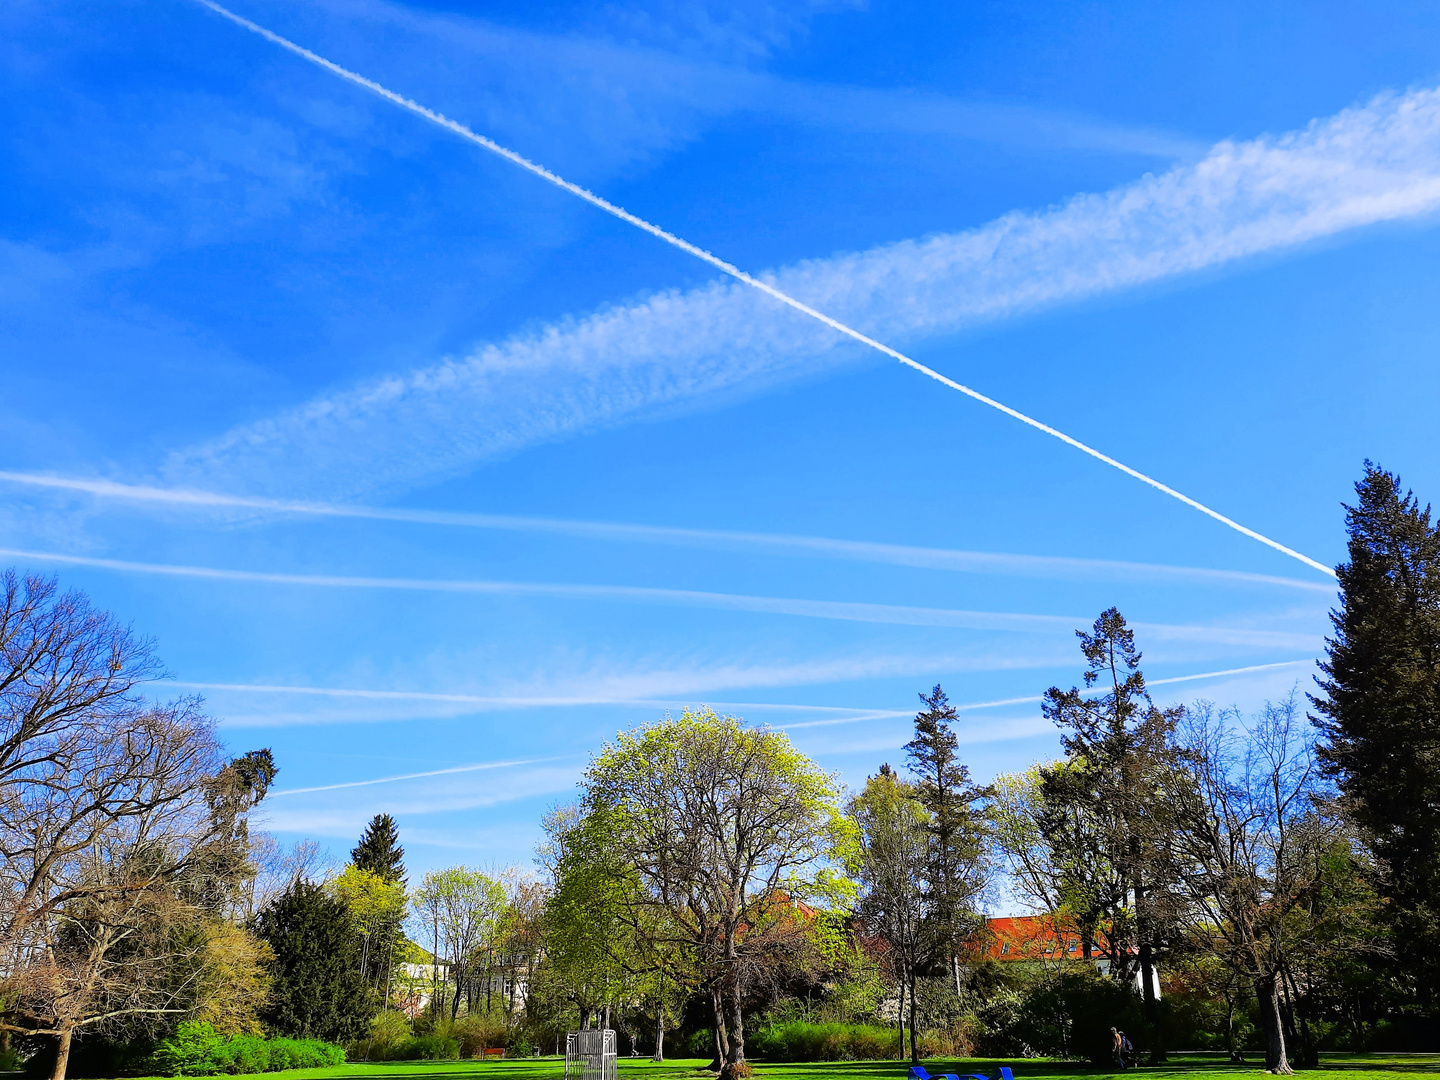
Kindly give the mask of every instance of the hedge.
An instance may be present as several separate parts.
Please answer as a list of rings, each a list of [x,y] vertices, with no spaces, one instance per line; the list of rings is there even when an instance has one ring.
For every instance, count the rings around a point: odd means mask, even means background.
[[[870,1025],[837,1023],[806,1023],[799,1020],[769,1024],[746,1039],[746,1051],[764,1060],[775,1062],[794,1062],[884,1059],[897,1057],[899,1050],[899,1034],[897,1029]]]
[[[345,1063],[345,1050],[339,1046],[318,1040],[261,1037],[253,1035],[221,1036],[209,1023],[187,1022],[180,1025],[174,1036],[160,1043],[151,1056],[150,1065],[156,1075],[179,1076],[206,1076],[271,1072],[289,1069],[331,1066]]]

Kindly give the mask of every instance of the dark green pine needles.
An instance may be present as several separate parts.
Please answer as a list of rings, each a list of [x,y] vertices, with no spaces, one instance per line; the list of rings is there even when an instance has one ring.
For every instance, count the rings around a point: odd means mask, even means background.
[[[405,885],[404,849],[398,845],[398,830],[395,820],[388,814],[377,814],[366,827],[358,845],[351,852],[351,861],[358,868],[374,874],[392,884]]]

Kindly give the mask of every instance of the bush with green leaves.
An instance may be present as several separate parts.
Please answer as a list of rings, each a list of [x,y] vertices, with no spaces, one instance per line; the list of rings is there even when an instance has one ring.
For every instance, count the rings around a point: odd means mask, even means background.
[[[897,1029],[863,1024],[788,1022],[768,1024],[747,1039],[747,1052],[760,1059],[773,1062],[795,1062],[894,1059],[899,1051],[899,1034]]]
[[[268,1039],[254,1035],[220,1035],[210,1024],[202,1022],[181,1023],[174,1035],[159,1044],[151,1056],[149,1066],[157,1075],[178,1076],[206,1076],[271,1072],[288,1069],[332,1066],[345,1063],[344,1048],[323,1041],[280,1038]]]
[[[367,1036],[349,1045],[348,1053],[351,1060],[362,1061],[378,1061],[393,1060],[393,1050],[411,1038],[413,1032],[411,1022],[405,1014],[396,1010],[383,1010],[372,1018]]]
[[[999,985],[983,998],[976,1014],[985,1033],[978,1042],[977,1051],[987,1055],[1052,1057],[1106,1064],[1112,1059],[1110,1028],[1124,1030],[1138,1050],[1151,1046],[1152,1034],[1143,1014],[1143,1004],[1132,986],[1115,982],[1087,965],[1076,963],[1042,970],[1020,985]]]

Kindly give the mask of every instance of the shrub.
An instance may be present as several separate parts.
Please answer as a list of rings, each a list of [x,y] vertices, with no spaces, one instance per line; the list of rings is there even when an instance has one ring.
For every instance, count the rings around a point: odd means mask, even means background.
[[[1152,1042],[1139,997],[1129,985],[1122,985],[1087,967],[1069,965],[1018,990],[1002,990],[992,996],[978,1015],[987,1034],[979,1040],[979,1052],[986,1054],[1087,1059],[1096,1064],[1107,1064],[1111,1056],[1110,1027],[1125,1031],[1139,1051]]]
[[[401,1012],[394,1010],[384,1010],[371,1019],[369,1032],[366,1037],[352,1044],[349,1050],[350,1060],[382,1061],[392,1060],[394,1050],[412,1036],[410,1020]]]
[[[151,1056],[149,1066],[158,1075],[181,1076],[205,1076],[270,1072],[286,1069],[320,1067],[342,1064],[345,1060],[345,1052],[341,1047],[317,1040],[279,1038],[267,1039],[253,1035],[221,1036],[206,1022],[188,1022],[180,1024],[174,1036],[160,1043]]]
[[[752,1050],[757,1057],[776,1062],[870,1060],[896,1057],[899,1051],[899,1035],[897,1030],[874,1025],[788,1021],[768,1025],[747,1039],[747,1050]]]
[[[511,1040],[509,1031],[502,1020],[479,1014],[472,1014],[460,1018],[452,1024],[436,1025],[433,1033],[449,1036],[458,1042],[460,1056],[468,1058],[480,1055],[487,1048],[508,1046]]]
[[[457,1060],[460,1055],[460,1042],[449,1035],[434,1033],[410,1038],[396,1047],[392,1060]]]
[[[701,1028],[693,1033],[684,1044],[686,1053],[691,1057],[713,1059],[715,1052],[715,1042],[713,1030],[708,1028]]]

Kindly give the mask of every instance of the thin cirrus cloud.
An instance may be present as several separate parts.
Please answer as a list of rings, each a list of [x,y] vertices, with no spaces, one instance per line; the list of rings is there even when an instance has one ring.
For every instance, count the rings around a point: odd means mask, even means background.
[[[394,713],[396,705],[420,706],[427,719],[464,716],[490,710],[565,708],[581,705],[610,705],[673,711],[695,706],[699,697],[717,689],[852,680],[888,675],[1052,667],[1059,657],[1011,657],[1001,659],[976,657],[857,657],[842,669],[833,661],[747,668],[736,664],[715,670],[632,672],[624,689],[637,690],[636,679],[646,680],[645,690],[660,687],[673,695],[688,690],[689,698],[621,697],[605,684],[615,685],[616,676],[595,680],[588,693],[581,690],[507,696],[363,688],[179,681],[165,684],[179,688],[217,692],[227,697],[331,698],[360,704],[361,712],[345,709],[297,712],[267,710],[248,715],[225,715],[228,728],[409,720],[414,715]],[[831,727],[881,719],[908,718],[912,712],[874,707],[706,700],[708,707],[730,714],[773,717],[773,726],[787,730]],[[1290,660],[1147,680],[1148,687],[1266,675],[1313,665],[1314,660]],[[953,703],[959,712],[985,711],[1042,701],[1041,694],[985,701]],[[820,719],[792,719],[819,714]],[[469,771],[480,766],[464,766],[457,771]]]
[[[654,664],[639,663],[621,668],[605,664],[565,673],[548,672],[527,681],[515,682],[481,693],[412,691],[384,689],[166,680],[161,686],[204,691],[217,701],[215,710],[227,728],[282,727],[365,722],[403,722],[418,719],[451,719],[488,711],[593,705],[634,706],[660,710],[706,700],[714,708],[741,713],[819,714],[853,716],[876,712],[869,709],[715,700],[715,694],[730,691],[818,685],[905,676],[1008,671],[1051,667],[1070,658],[1059,650],[1012,650],[917,653],[866,652],[786,660]]]
[[[947,549],[812,536],[418,509],[311,502],[122,483],[116,481],[0,470],[0,482],[61,492],[75,492],[104,499],[185,510],[221,512],[233,510],[510,531],[548,533],[619,542],[635,542],[809,556],[970,573],[1000,573],[1029,577],[1072,579],[1182,581],[1214,585],[1271,586],[1332,594],[1334,587],[1321,582],[1241,571],[1093,559]]]
[[[846,132],[922,135],[932,143],[981,142],[1057,151],[1086,151],[1170,160],[1199,157],[1209,147],[1171,131],[1013,103],[971,101],[905,89],[856,86],[782,78],[762,70],[763,49],[736,52],[721,41],[704,41],[684,32],[636,35],[605,24],[625,14],[614,8],[590,26],[560,34],[506,26],[458,14],[415,11],[383,0],[330,0],[309,10],[318,17],[296,30],[323,49],[477,124],[590,181],[625,170],[703,135],[716,120],[737,116]],[[664,17],[643,19],[652,31],[681,13],[672,8]],[[298,10],[289,4],[279,17],[294,27]]]
[[[1203,159],[1104,193],[1078,196],[1061,206],[1038,213],[1015,212],[974,230],[896,243],[859,253],[803,262],[761,276],[783,291],[880,340],[908,345],[1036,310],[1284,249],[1367,225],[1418,217],[1440,207],[1440,90],[1381,97],[1286,135],[1217,144]],[[739,283],[718,282],[688,291],[663,292],[480,347],[470,355],[376,380],[328,395],[171,455],[163,470],[172,482],[296,497],[342,498],[413,487],[543,443],[721,395],[758,392],[783,380],[855,360],[861,348]]]
[[[1079,616],[979,611],[864,602],[765,596],[628,585],[408,578],[259,571],[144,562],[50,552],[0,549],[0,558],[14,558],[28,562],[84,566],[123,572],[169,577],[264,584],[279,586],[531,597],[581,601],[620,602],[742,612],[861,623],[1022,632],[1067,631],[1090,621]],[[1139,622],[1130,624],[1160,642],[1186,641],[1266,648],[1303,649],[1318,643],[1317,634],[1214,624],[1170,624]]]
[[[274,831],[329,836],[353,836],[378,811],[400,816],[461,811],[489,807],[572,789],[581,772],[579,759],[568,764],[541,764],[528,767],[496,767],[481,784],[471,772],[410,778],[376,787],[362,784],[338,790],[325,788],[306,792],[294,791],[292,797],[262,804],[259,816],[261,825]]]

